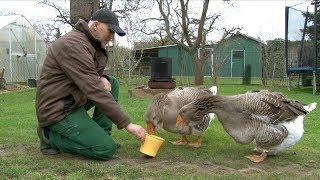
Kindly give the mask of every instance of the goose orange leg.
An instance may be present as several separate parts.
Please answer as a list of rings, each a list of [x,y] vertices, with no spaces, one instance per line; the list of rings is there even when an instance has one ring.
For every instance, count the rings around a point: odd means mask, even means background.
[[[202,136],[199,136],[196,140],[188,144],[190,146],[196,148],[200,148],[202,144]]]
[[[180,140],[176,141],[172,141],[170,142],[174,145],[184,145],[188,144],[189,141],[188,141],[186,136],[184,135],[183,135]]]
[[[254,155],[244,156],[253,162],[258,163],[262,162],[266,159],[267,155],[267,154],[265,151],[263,152],[259,155]]]

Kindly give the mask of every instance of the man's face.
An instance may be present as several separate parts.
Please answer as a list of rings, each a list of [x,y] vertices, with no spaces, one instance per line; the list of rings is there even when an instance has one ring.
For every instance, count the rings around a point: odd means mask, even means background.
[[[92,34],[94,37],[95,38],[101,42],[104,47],[106,44],[114,39],[114,36],[115,32],[109,28],[107,24],[96,21],[93,25],[93,29]]]

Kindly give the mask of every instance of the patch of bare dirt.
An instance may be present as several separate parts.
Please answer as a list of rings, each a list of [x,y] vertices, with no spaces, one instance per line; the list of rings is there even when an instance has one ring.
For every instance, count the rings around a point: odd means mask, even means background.
[[[16,149],[16,153],[21,154],[27,154],[28,153],[27,148],[25,145],[21,144],[17,144]]]
[[[6,153],[4,147],[0,146],[0,157],[2,157],[6,155]]]
[[[309,176],[314,174],[319,173],[315,166],[306,166],[298,164],[290,164],[278,166],[269,164],[273,162],[265,164],[253,164],[249,162],[248,163],[247,167],[238,169],[216,164],[209,162],[194,162],[194,163],[172,160],[157,160],[156,158],[152,159],[153,158],[138,157],[140,158],[133,159],[117,158],[106,162],[106,163],[117,164],[123,164],[134,167],[139,167],[148,171],[165,171],[188,172],[194,172],[210,174],[215,175],[234,175],[236,174],[244,176],[254,175],[258,174],[262,175],[273,174],[296,174],[300,176]]]
[[[317,162],[312,160],[309,161],[304,164],[297,164],[288,162],[287,164],[280,163],[282,165],[276,164],[270,159],[262,163],[257,164],[249,162],[244,164],[238,160],[233,161],[229,159],[225,161],[228,164],[241,164],[241,167],[228,167],[228,165],[216,164],[210,160],[200,161],[201,160],[188,161],[188,162],[177,159],[168,159],[148,158],[141,155],[141,156],[134,158],[123,157],[119,157],[115,156],[115,158],[111,160],[103,162],[107,166],[111,166],[115,164],[121,164],[127,166],[134,167],[138,167],[142,169],[146,172],[160,172],[166,171],[177,172],[177,174],[191,174],[195,172],[202,174],[221,175],[221,176],[228,175],[238,175],[242,176],[259,175],[269,175],[274,174],[283,175],[290,174],[300,176],[298,177],[319,175],[320,172],[317,168]],[[0,157],[2,157],[16,154],[23,155],[34,155],[40,153],[38,150],[38,146],[32,146],[20,144],[15,145],[17,146],[6,148],[0,145]],[[62,155],[56,157],[64,160],[68,160],[81,159],[85,161],[93,161],[83,157],[66,154],[62,153]]]
[[[4,89],[0,89],[0,94],[8,92],[15,91],[23,90],[28,88],[28,86],[23,84],[15,84],[11,83],[13,84],[6,84],[6,88]]]

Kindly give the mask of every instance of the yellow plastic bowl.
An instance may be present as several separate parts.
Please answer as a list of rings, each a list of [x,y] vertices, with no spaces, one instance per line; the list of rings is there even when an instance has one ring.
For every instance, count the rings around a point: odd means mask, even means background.
[[[146,134],[145,140],[143,144],[142,144],[140,148],[140,152],[146,155],[150,156],[155,157],[160,147],[165,140],[163,138],[153,135]]]

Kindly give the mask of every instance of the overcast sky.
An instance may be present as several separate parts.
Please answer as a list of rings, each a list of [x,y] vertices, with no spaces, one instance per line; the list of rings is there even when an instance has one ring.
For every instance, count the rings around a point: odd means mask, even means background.
[[[297,9],[306,10],[307,6],[310,6],[309,10],[313,11],[313,7],[310,4],[310,0],[260,0],[237,0],[233,1],[234,6],[232,8],[219,0],[210,0],[210,6],[208,12],[218,12],[223,14],[222,18],[219,23],[225,26],[242,26],[243,28],[242,33],[246,34],[255,38],[259,38],[265,41],[266,40],[278,38],[284,38],[285,18],[285,6],[293,6]],[[56,13],[53,9],[37,4],[37,1],[27,0],[12,0],[8,1],[0,0],[0,12],[11,12],[23,14],[30,20],[42,18],[51,18],[55,17]],[[61,6],[67,9],[69,8],[69,0],[56,0]],[[118,37],[118,42],[126,46],[125,38]],[[199,1],[200,2],[195,4],[201,4],[202,1],[198,0],[193,0],[193,2]]]

